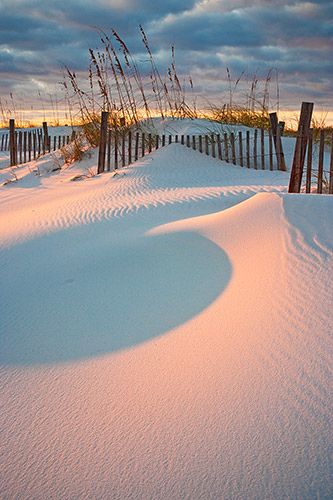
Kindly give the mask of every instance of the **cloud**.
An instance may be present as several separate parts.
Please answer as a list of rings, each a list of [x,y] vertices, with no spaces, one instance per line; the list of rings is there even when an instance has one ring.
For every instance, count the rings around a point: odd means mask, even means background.
[[[108,32],[114,27],[125,40],[131,51],[142,65],[146,58],[138,28],[138,24],[143,24],[159,64],[165,68],[169,61],[169,47],[175,44],[177,64],[183,74],[191,74],[198,89],[218,90],[225,87],[227,65],[234,76],[244,71],[248,75],[255,72],[264,74],[271,68],[276,68],[280,75],[282,97],[286,102],[295,99],[297,89],[302,96],[305,88],[308,96],[313,92],[313,97],[332,106],[331,86],[328,82],[333,81],[333,70],[330,62],[333,48],[333,2],[317,1],[254,0],[250,3],[244,0],[166,0],[157,5],[155,0],[73,0],[65,2],[57,0],[0,0],[0,68],[2,75],[0,83],[1,93],[22,87],[26,88],[36,75],[46,83],[54,84],[61,79],[61,66],[66,64],[78,72],[84,71],[88,64],[88,48],[99,46],[98,27]],[[20,83],[20,76],[26,80]]]

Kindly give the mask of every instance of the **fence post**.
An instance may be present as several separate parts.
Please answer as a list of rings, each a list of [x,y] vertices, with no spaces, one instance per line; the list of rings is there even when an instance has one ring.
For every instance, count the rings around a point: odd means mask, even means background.
[[[286,167],[283,150],[280,131],[280,128],[278,124],[277,113],[274,112],[269,114],[270,122],[270,126],[272,131],[274,146],[275,144],[276,157],[277,155],[278,170],[286,171]]]
[[[225,161],[228,162],[229,162],[229,149],[228,140],[228,136],[226,132],[224,132],[224,145]]]
[[[331,141],[330,160],[330,169],[329,186],[329,194],[333,194],[333,132],[331,135]]]
[[[320,135],[319,153],[318,160],[318,167],[317,192],[318,194],[322,194],[323,177],[323,169],[324,155],[325,135],[325,130],[321,128]]]
[[[235,143],[235,139],[234,132],[231,132],[230,135],[231,150],[232,156],[232,162],[235,166],[236,164],[236,154]]]
[[[272,131],[273,130],[269,129],[269,137],[268,135],[269,143],[269,166],[271,172],[273,169],[273,142]]]
[[[264,139],[265,137],[263,128],[260,129],[260,134],[261,152],[261,169],[264,170],[265,170],[265,141]]]
[[[99,145],[98,166],[97,173],[99,174],[103,172],[104,172],[105,166],[105,157],[106,151],[107,137],[108,117],[109,113],[106,111],[102,111],[101,117],[100,138]]]
[[[49,136],[48,131],[48,126],[46,121],[44,121],[42,125],[43,125],[43,150],[44,154],[49,148],[48,145],[49,141],[48,140]]]
[[[310,193],[311,191],[312,170],[312,158],[313,142],[313,138],[312,129],[309,130],[308,144],[307,163],[306,184],[306,193]]]
[[[245,166],[244,165],[243,154],[243,142],[242,133],[240,130],[238,134],[239,146],[239,162],[241,167]]]
[[[16,149],[15,130],[15,121],[14,119],[10,119],[9,124],[9,139],[10,159],[10,166],[15,166],[17,162],[16,161]]]
[[[217,139],[218,155],[218,159],[221,160],[222,160],[222,154],[221,139],[220,134],[217,134]]]
[[[254,168],[257,169],[257,142],[258,130],[256,129],[254,130],[253,145],[253,156]]]
[[[314,104],[307,102],[302,102],[298,130],[298,139],[296,141],[292,166],[291,171],[288,193],[299,193],[300,191],[305,157],[309,131],[310,127]],[[302,129],[302,135],[299,134]]]

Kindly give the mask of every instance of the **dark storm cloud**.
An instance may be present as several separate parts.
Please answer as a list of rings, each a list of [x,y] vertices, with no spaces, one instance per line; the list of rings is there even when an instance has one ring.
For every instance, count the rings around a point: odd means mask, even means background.
[[[288,94],[293,95],[298,82],[299,90],[305,89],[316,97],[328,100],[332,104],[332,98],[326,91],[332,87],[326,81],[333,81],[333,71],[331,62],[333,46],[333,2],[320,1],[312,2],[254,0],[250,2],[243,0],[165,0],[161,2],[150,0],[97,0],[93,2],[84,0],[61,1],[57,0],[0,0],[0,53],[1,89],[10,90],[10,74],[13,74],[13,87],[17,85],[18,74],[43,76],[45,82],[57,80],[57,71],[61,77],[61,67],[64,63],[79,72],[88,66],[88,48],[99,46],[98,28],[110,32],[112,27],[118,31],[139,61],[146,60],[137,25],[143,24],[156,54],[157,60],[165,68],[169,59],[168,48],[175,43],[178,68],[184,73],[193,74],[198,79],[197,88],[206,88],[224,86],[227,65],[235,76],[243,71],[248,74],[259,71],[266,72],[271,68],[276,68]]]

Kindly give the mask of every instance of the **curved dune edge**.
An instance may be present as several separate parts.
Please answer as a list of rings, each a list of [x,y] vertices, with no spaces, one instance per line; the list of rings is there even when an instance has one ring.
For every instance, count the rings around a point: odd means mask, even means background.
[[[286,203],[293,204],[293,199],[273,194],[260,194],[225,211],[172,223],[153,230],[153,235],[186,230],[208,238],[226,252],[233,269],[232,278],[224,292],[205,310],[163,336],[128,351],[67,365],[38,368],[4,370],[1,389],[3,406],[0,424],[4,444],[1,462],[0,490],[7,496],[106,498],[307,498],[326,498],[330,497],[329,452],[331,444],[328,381],[331,363],[332,298],[326,273],[332,277],[332,260],[328,253],[325,257],[309,243],[310,226],[304,237],[301,219],[291,221]],[[311,204],[307,210],[305,200],[302,209],[311,218]],[[332,248],[331,240],[325,239],[320,244]],[[316,233],[321,234],[320,221],[316,221]]]

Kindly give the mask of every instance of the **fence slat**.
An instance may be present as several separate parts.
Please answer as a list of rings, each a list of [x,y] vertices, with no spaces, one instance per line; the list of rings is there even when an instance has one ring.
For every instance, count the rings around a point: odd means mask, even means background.
[[[135,141],[135,161],[139,160],[138,159],[139,149],[139,132],[136,132]]]
[[[222,160],[222,154],[221,139],[220,134],[217,134],[216,138],[217,140],[218,157],[219,160]]]
[[[318,173],[317,192],[318,194],[322,194],[323,182],[323,168],[324,154],[325,136],[325,132],[323,128],[320,132],[319,154],[318,159]]]
[[[208,135],[205,135],[205,154],[208,155],[209,155],[209,144]]]
[[[181,135],[181,144],[184,145],[184,135]]]
[[[141,156],[144,157],[145,155],[145,133],[142,133],[141,146]]]
[[[18,146],[19,158],[19,162],[21,165],[23,161],[22,158],[22,133],[23,132],[19,131],[18,140]]]
[[[240,130],[238,134],[239,146],[239,163],[242,168],[244,166],[243,155],[243,144],[242,133]]]
[[[230,137],[231,146],[232,158],[232,162],[235,166],[236,164],[236,154],[235,141],[235,137],[234,132],[231,132]]]
[[[250,132],[248,129],[246,132],[246,158],[247,168],[250,168],[251,164],[250,163]]]
[[[159,135],[156,135],[155,142],[156,140],[156,150],[159,149]]]
[[[284,171],[286,171],[286,166],[284,156],[282,143],[281,138],[280,128],[278,125],[277,113],[270,113],[269,115],[270,121],[271,131],[272,129],[273,140],[275,147],[278,169]]]
[[[118,131],[116,128],[114,136],[114,169],[117,170],[118,168],[119,159],[118,158],[118,142],[119,144],[118,137]]]
[[[32,140],[31,131],[29,131],[28,136],[28,159],[29,163],[31,160],[32,147],[32,143],[31,138]]]
[[[212,157],[215,158],[216,158],[216,154],[215,141],[215,134],[213,134],[215,133],[211,134],[211,141],[212,147],[211,145],[212,153]]]
[[[26,129],[23,133],[23,158],[25,164],[27,160],[27,132]]]
[[[199,135],[199,152],[202,153],[203,153],[203,148],[202,139],[202,135]]]
[[[264,133],[264,129],[262,127],[260,130],[260,134],[261,152],[261,169],[264,170],[265,170],[265,144],[264,137],[265,137]]]
[[[225,161],[228,162],[229,162],[229,153],[228,136],[226,132],[224,134],[224,145]]]
[[[128,164],[129,166],[132,162],[132,134],[130,130],[129,129],[128,136]]]
[[[196,138],[194,134],[192,137],[192,146],[193,150],[196,150]]]
[[[253,145],[253,156],[254,168],[256,169],[258,168],[257,163],[257,142],[258,130],[256,129],[254,130]]]
[[[9,126],[9,140],[10,160],[10,166],[14,166],[16,165],[15,156],[16,158],[15,151],[15,123],[14,119],[10,119]]]
[[[122,167],[125,167],[126,165],[126,134],[124,130],[122,132],[121,152],[122,158]]]
[[[48,126],[46,121],[44,121],[42,125],[43,127],[43,151],[44,155],[45,153],[48,148],[48,136],[49,138],[48,130]]]
[[[35,161],[36,157],[36,152],[37,146],[36,142],[37,140],[36,131],[34,131],[33,134],[33,157]]]
[[[102,111],[101,118],[100,136],[99,147],[98,164],[97,173],[99,174],[103,172],[105,168],[105,158],[107,138],[108,122],[108,117],[109,113],[106,111]],[[63,137],[63,147],[64,145],[64,138],[66,137]]]
[[[166,146],[165,145],[165,140],[166,138],[164,133],[162,136],[162,147]]]
[[[189,149],[190,145],[190,137],[188,134],[186,137],[186,145]]]
[[[333,132],[331,135],[331,139],[330,158],[330,166],[329,183],[329,194],[333,194]]]
[[[306,193],[310,193],[311,191],[312,168],[312,157],[313,141],[313,137],[312,130],[311,128],[309,132],[308,143],[307,161],[306,182]]]
[[[273,138],[271,129],[269,129],[269,166],[271,172],[273,169]]]
[[[108,131],[107,149],[107,171],[110,171],[111,169],[111,148],[112,150],[111,141],[112,137],[111,130],[110,128]]]
[[[150,132],[148,135],[148,152],[151,153],[152,151],[152,135]]]

